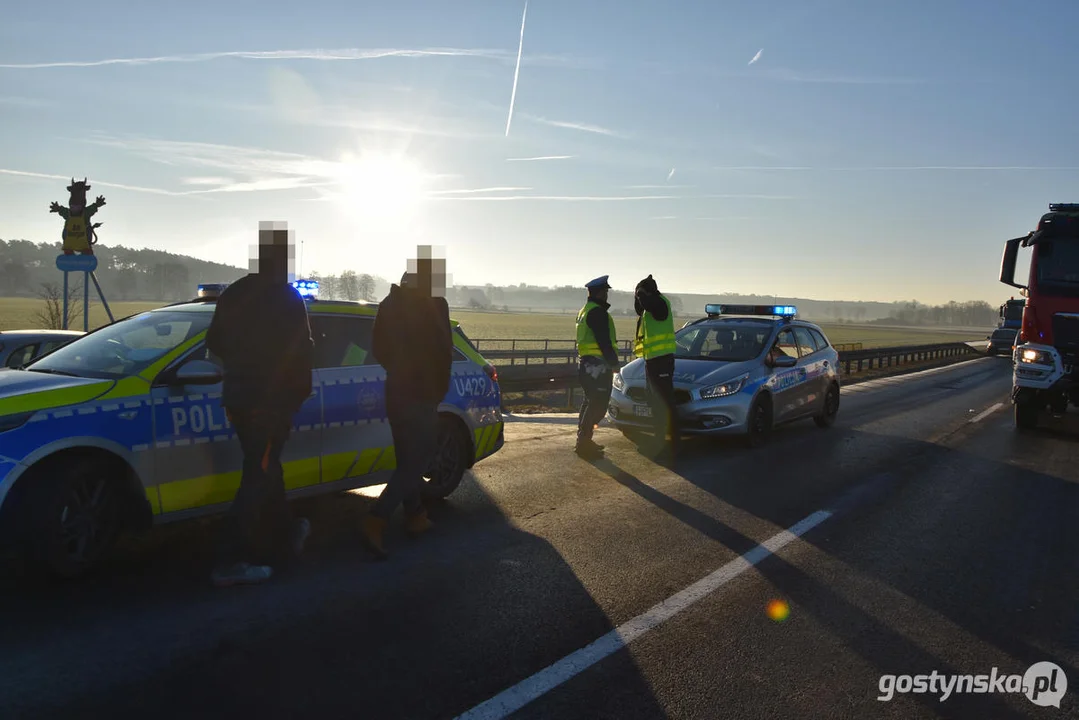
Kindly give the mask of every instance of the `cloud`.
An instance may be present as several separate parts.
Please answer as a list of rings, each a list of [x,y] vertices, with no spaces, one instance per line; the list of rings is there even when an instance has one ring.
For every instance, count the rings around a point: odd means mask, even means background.
[[[16,96],[0,96],[0,105],[6,105],[24,107],[42,107],[51,106],[53,103],[41,99]]]
[[[571,155],[554,155],[550,156],[541,156],[517,158],[506,158],[506,162],[524,162],[547,161],[573,159],[577,156]]]
[[[665,190],[674,189],[687,189],[695,187],[691,185],[678,185],[664,184],[660,185],[654,184],[646,184],[644,185],[637,185],[623,186],[627,189],[661,189]]]
[[[547,119],[547,118],[524,114],[522,112],[522,116],[533,122],[559,128],[570,129],[613,137],[620,138],[626,138],[627,136],[611,129],[596,125],[578,122],[560,121]]]
[[[756,63],[761,57],[763,52],[763,48],[757,52],[749,62],[748,65],[752,65]]]
[[[439,191],[430,191],[428,195],[446,195],[469,194],[474,194],[488,192],[510,192],[529,191],[534,188],[529,187],[490,187],[486,188],[466,189],[441,190]]]
[[[181,184],[190,185],[198,185],[202,186],[209,185],[226,185],[234,183],[235,181],[229,178],[217,177],[191,177],[189,178],[183,178],[180,180]]]
[[[177,63],[199,63],[231,58],[251,60],[273,60],[354,61],[390,58],[455,57],[469,57],[510,62],[515,61],[515,54],[495,49],[444,48],[408,49],[374,49],[346,48],[333,50],[311,49],[258,51],[234,51],[142,57],[125,57],[83,61],[59,61],[32,63],[10,63],[0,64],[0,69],[84,68],[117,65],[147,65]],[[586,62],[565,56],[549,55],[526,56],[522,61],[526,64],[575,65]]]
[[[178,192],[155,188],[109,182],[90,178],[91,188],[101,186],[151,194],[170,196],[181,196],[195,194],[199,191],[189,192]],[[70,175],[60,175],[13,170],[0,168],[0,174],[43,179],[61,180],[66,183],[70,182]]]
[[[669,173],[666,179],[667,179],[668,182],[672,179],[675,174],[676,170],[676,168],[672,168]]]
[[[624,202],[647,201],[676,201],[710,199],[749,199],[790,200],[795,198],[791,196],[758,195],[718,194],[693,196],[663,195],[603,196],[576,196],[534,195],[492,196],[440,197],[435,199],[447,201],[534,201],[557,202]]]
[[[945,165],[935,166],[874,166],[824,167],[802,166],[714,166],[712,170],[729,171],[781,171],[785,172],[798,171],[843,172],[872,171],[1079,171],[1079,167],[1075,166],[949,166]]]

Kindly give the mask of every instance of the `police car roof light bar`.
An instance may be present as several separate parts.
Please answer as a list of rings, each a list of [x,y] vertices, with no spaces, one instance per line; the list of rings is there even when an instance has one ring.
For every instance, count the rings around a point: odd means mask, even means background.
[[[1052,212],[1079,212],[1079,203],[1055,203],[1049,205],[1049,210]]]
[[[197,298],[216,298],[223,292],[228,285],[228,283],[202,283],[197,286]]]
[[[783,317],[787,318],[798,316],[797,307],[792,305],[741,305],[707,304],[704,309],[709,316],[730,315],[737,315]]]
[[[319,282],[316,280],[296,280],[291,283],[294,288],[296,288],[300,295],[308,298],[317,299],[319,294]]]

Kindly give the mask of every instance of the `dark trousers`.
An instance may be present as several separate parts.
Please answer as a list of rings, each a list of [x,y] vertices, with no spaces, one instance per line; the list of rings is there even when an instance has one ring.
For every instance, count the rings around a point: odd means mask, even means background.
[[[422,508],[422,492],[424,477],[437,454],[438,446],[438,404],[412,403],[404,408],[389,410],[388,415],[395,449],[396,467],[390,479],[373,508],[373,515],[387,520],[402,502],[407,514],[417,514]]]
[[[585,397],[580,410],[578,425],[578,442],[587,442],[592,440],[594,428],[606,415],[610,401],[612,391],[613,371],[602,363],[582,359],[579,365],[578,375]]]
[[[218,561],[222,566],[240,562],[254,562],[257,556],[261,558],[268,545],[272,555],[280,556],[289,542],[293,526],[293,517],[287,500],[281,456],[291,429],[291,417],[281,413],[253,413],[236,411],[228,414],[236,431],[243,454],[243,462],[240,486],[226,517],[218,553]]]
[[[651,406],[654,425],[654,433],[657,446],[667,446],[667,435],[671,436],[669,449],[673,457],[680,446],[680,438],[677,426],[677,418],[674,397],[673,375],[675,364],[674,354],[670,354],[646,360],[646,374],[649,392],[649,405]]]

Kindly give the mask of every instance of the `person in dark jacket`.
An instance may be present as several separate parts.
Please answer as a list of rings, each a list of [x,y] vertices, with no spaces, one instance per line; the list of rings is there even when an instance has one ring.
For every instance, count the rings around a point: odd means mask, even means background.
[[[438,407],[449,389],[453,356],[453,344],[448,305],[444,297],[433,293],[433,260],[420,258],[415,273],[406,272],[398,285],[392,285],[387,297],[380,303],[373,331],[373,354],[386,371],[385,401],[395,449],[396,468],[371,512],[363,518],[361,532],[366,545],[380,560],[387,557],[382,538],[389,519],[399,504],[403,504],[406,531],[413,535],[421,534],[433,527],[422,502],[423,478],[437,452],[438,428]]]
[[[305,301],[288,282],[289,254],[289,231],[261,224],[257,271],[231,284],[219,297],[206,340],[208,350],[220,359],[224,368],[222,404],[236,433],[244,456],[240,486],[228,513],[213,578],[218,586],[266,581],[272,574],[271,566],[251,564],[263,541],[269,539],[277,554],[286,549],[299,556],[311,528],[307,518],[293,518],[287,501],[281,455],[295,415],[312,391],[313,344]]]
[[[608,294],[610,286],[606,275],[587,282],[588,298],[577,318],[576,335],[579,363],[578,374],[585,397],[579,413],[577,440],[575,450],[578,455],[587,459],[594,459],[602,456],[604,448],[593,440],[594,429],[606,414],[611,397],[613,374],[619,367],[619,359],[614,346],[616,340],[613,320],[609,312]]]
[[[650,275],[636,285],[634,305],[638,319],[634,353],[645,359],[649,396],[654,424],[654,450],[658,457],[665,455],[668,462],[673,464],[676,460],[680,446],[673,382],[676,349],[673,312],[670,301],[660,292],[654,278]]]

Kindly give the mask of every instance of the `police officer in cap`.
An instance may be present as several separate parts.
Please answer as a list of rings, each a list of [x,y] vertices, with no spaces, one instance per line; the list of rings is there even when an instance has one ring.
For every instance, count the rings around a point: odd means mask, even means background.
[[[579,377],[585,396],[579,417],[576,453],[585,459],[595,459],[603,455],[603,447],[592,440],[594,429],[606,414],[612,390],[613,373],[619,368],[619,360],[615,347],[616,337],[613,319],[609,313],[608,292],[610,288],[608,276],[604,275],[587,283],[588,297],[576,320],[576,336],[579,359]]]

